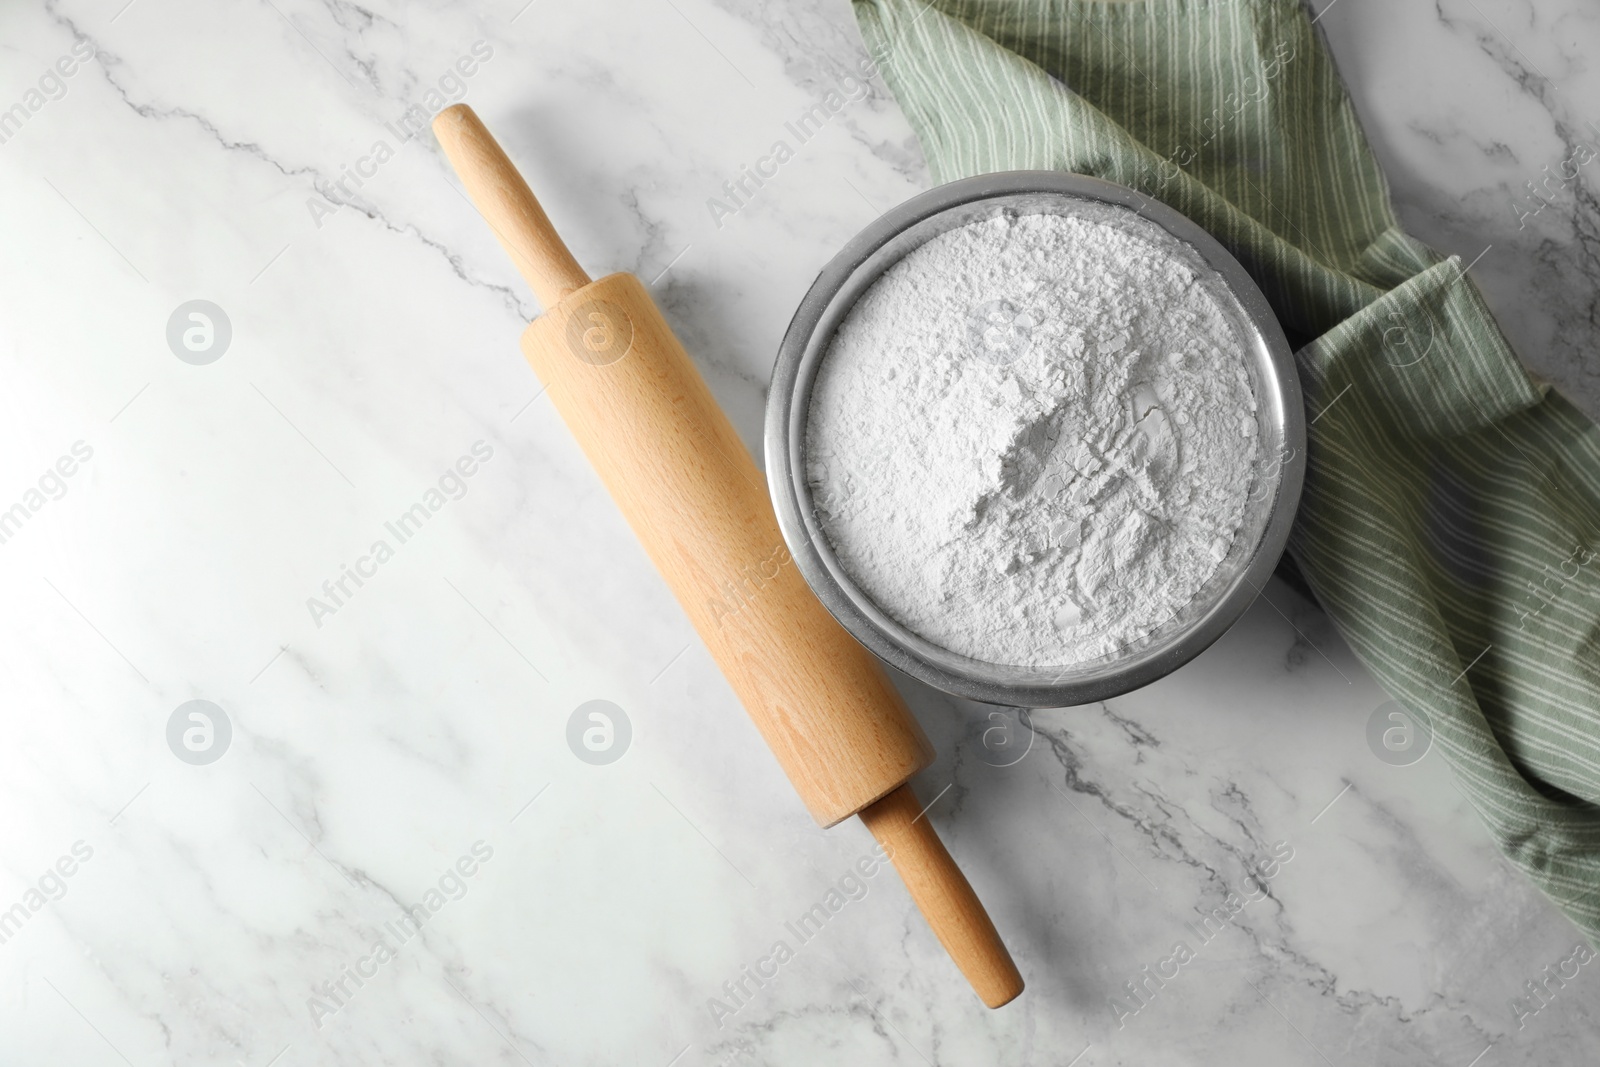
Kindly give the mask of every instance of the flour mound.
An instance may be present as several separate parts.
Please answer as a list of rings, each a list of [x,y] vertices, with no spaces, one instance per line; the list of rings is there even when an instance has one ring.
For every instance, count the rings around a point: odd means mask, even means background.
[[[1114,222],[1049,214],[1007,215],[944,232],[902,258],[861,295],[832,338],[815,381],[806,430],[806,471],[818,520],[843,569],[882,610],[938,646],[989,663],[1061,667],[1113,652],[1148,635],[1192,601],[1232,545],[1245,513],[1259,447],[1255,408],[1240,340],[1217,302],[1161,243],[1170,240],[1130,213]]]

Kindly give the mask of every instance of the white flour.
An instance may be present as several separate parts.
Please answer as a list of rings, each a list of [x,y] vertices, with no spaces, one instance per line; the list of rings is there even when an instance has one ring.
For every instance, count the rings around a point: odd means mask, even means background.
[[[1255,406],[1238,340],[1218,304],[1157,241],[1170,240],[1128,211],[1116,224],[1045,214],[1000,217],[946,232],[902,258],[863,294],[836,331],[818,373],[807,421],[807,474],[820,523],[843,568],[884,611],[937,645],[982,661],[1033,666],[1062,666],[1101,656],[1146,636],[1192,600],[1230,548],[1243,517],[1258,448]]]

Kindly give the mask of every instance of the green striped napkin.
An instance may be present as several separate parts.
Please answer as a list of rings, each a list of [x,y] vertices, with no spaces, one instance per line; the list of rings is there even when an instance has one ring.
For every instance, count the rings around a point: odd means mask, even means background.
[[[1189,215],[1231,250],[1263,289],[1296,348],[1310,422],[1306,488],[1290,550],[1299,569],[1356,654],[1395,699],[1431,725],[1437,746],[1503,852],[1561,906],[1593,943],[1600,931],[1600,558],[1600,433],[1568,401],[1529,380],[1456,257],[1442,257],[1398,230],[1383,178],[1333,64],[1301,6],[1288,0],[934,0],[856,0],[864,38],[919,136],[936,181],[1010,169],[1061,169],[1129,185]]]

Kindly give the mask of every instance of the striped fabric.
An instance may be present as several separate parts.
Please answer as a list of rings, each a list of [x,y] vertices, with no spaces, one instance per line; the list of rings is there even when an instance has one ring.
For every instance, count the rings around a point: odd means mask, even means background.
[[[1436,744],[1501,849],[1595,941],[1600,929],[1600,557],[1600,433],[1563,398],[1529,381],[1456,257],[1443,258],[1398,230],[1385,183],[1329,56],[1300,6],[1287,0],[932,0],[856,0],[864,38],[917,132],[936,180],[1024,168],[1072,170],[1131,186],[1184,212],[1227,246],[1263,289],[1295,346],[1310,417],[1307,484],[1289,551],[1351,648],[1395,699],[1432,724]]]

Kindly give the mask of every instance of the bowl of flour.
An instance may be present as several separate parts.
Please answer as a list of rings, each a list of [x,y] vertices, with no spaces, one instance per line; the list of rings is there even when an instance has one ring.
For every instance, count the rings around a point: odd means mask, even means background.
[[[791,555],[824,604],[858,639],[894,666],[947,692],[992,703],[1034,707],[1080,704],[1135,689],[1175,669],[1213,642],[1244,612],[1270,575],[1284,547],[1303,476],[1304,428],[1298,382],[1287,343],[1258,288],[1220,245],[1182,215],[1123,186],[1057,172],[1013,172],[958,181],[913,198],[874,223],[829,263],[803,301],[780,350],[768,406],[766,458],[776,511]]]

